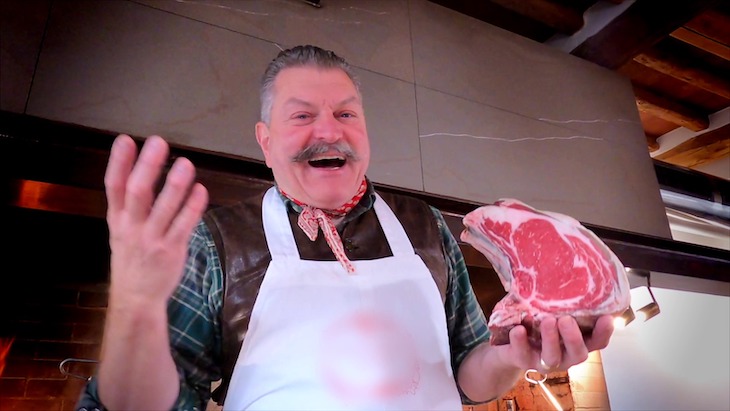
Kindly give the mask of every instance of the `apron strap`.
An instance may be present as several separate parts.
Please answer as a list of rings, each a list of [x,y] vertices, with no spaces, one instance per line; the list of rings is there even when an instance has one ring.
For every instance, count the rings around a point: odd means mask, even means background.
[[[391,209],[379,194],[375,193],[376,198],[373,206],[381,226],[394,256],[410,256],[415,255],[414,248],[403,227]]]
[[[273,258],[278,257],[289,257],[300,258],[293,234],[284,202],[278,194],[275,187],[271,187],[264,195],[262,210],[262,214],[265,237],[270,251]]]

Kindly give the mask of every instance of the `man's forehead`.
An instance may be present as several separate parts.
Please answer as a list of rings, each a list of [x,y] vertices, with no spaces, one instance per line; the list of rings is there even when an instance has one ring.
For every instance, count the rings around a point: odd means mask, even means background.
[[[309,99],[305,96],[298,97],[289,97],[281,104],[285,107],[298,107],[302,106],[306,107],[315,106],[317,102],[313,99]],[[334,101],[333,104],[337,106],[344,106],[352,104],[361,105],[360,99],[357,95],[353,95],[337,101]]]
[[[345,85],[357,93],[357,88],[354,82],[346,72],[340,68],[323,68],[310,65],[305,66],[289,67],[280,71],[274,80],[273,86],[275,90],[284,87],[290,87],[293,85],[300,85],[305,86],[309,84],[315,84],[324,81],[321,75],[325,75],[330,78],[326,82],[339,83]]]
[[[320,66],[314,63],[308,63],[310,64],[297,65],[286,67],[281,69],[277,75],[279,77],[285,74],[294,74],[314,71],[318,71],[324,73],[332,73],[341,74],[349,77],[347,73],[342,68],[334,66],[335,67],[326,67]]]

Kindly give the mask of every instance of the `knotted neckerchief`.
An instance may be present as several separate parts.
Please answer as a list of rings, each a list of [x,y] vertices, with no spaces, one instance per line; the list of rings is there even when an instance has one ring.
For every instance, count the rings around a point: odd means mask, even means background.
[[[338,260],[348,273],[354,273],[355,268],[345,254],[342,241],[332,220],[334,218],[343,217],[357,205],[362,198],[367,188],[367,183],[364,178],[357,192],[350,200],[337,209],[331,210],[326,210],[310,206],[299,201],[290,196],[282,190],[280,190],[283,195],[301,207],[302,211],[299,216],[298,221],[298,225],[306,234],[311,241],[316,241],[320,227],[324,234],[326,242]]]

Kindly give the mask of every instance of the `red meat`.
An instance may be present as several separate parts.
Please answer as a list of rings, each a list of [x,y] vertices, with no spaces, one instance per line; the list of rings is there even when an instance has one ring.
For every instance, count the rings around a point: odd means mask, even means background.
[[[462,221],[466,227],[460,237],[487,257],[498,274],[507,294],[495,307],[489,319],[492,346],[509,343],[508,333],[510,329],[519,324],[526,325],[531,345],[540,346],[539,322],[547,315],[556,316],[572,315],[584,333],[589,333],[600,315],[621,315],[630,304],[630,287],[624,266],[606,244],[574,218],[556,213],[537,210],[517,200],[504,198],[493,204],[483,206],[467,214]]]

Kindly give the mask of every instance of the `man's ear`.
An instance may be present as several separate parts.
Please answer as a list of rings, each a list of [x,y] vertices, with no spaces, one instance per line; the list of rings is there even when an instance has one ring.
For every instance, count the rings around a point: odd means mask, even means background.
[[[255,132],[257,141],[264,155],[267,167],[272,168],[269,160],[269,151],[270,135],[268,126],[264,122],[258,121],[255,126]]]

